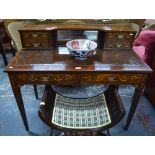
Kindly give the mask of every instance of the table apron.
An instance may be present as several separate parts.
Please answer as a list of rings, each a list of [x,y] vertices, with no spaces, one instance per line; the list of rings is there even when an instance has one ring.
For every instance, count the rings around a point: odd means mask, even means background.
[[[24,73],[9,73],[9,76],[10,80],[16,83],[21,84],[39,84],[62,85],[77,85],[82,84],[80,85],[89,84],[115,84],[140,84],[143,80],[143,78],[147,75],[143,74],[133,74],[125,73],[127,74],[121,73],[102,73],[84,74],[77,74],[71,73],[67,74],[63,73]]]

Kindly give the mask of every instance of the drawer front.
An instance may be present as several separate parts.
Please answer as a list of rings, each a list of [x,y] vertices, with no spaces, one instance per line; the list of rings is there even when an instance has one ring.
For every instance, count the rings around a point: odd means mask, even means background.
[[[102,83],[102,84],[104,83],[115,84],[119,83],[117,84],[121,84],[125,83],[123,84],[137,83],[135,84],[141,83],[143,76],[139,74],[98,74],[94,75],[90,74],[90,75],[88,74],[84,74],[86,75],[81,75],[81,81],[83,85],[85,83],[90,84],[88,83],[93,84],[97,84],[98,82],[98,84]]]
[[[19,33],[21,34],[21,37],[23,48],[37,48],[35,49],[44,48],[49,48],[49,33],[47,32],[42,32],[36,31],[32,32],[34,31],[31,31],[27,32],[23,32]]]
[[[110,49],[131,49],[132,47],[132,41],[106,41],[104,44],[104,48],[107,49],[105,48]]]
[[[129,40],[133,40],[133,39],[135,35],[135,33],[131,32],[107,32],[109,33],[105,33],[105,40],[127,40],[125,39]]]
[[[64,85],[68,84],[66,85],[78,84],[79,78],[79,73],[78,75],[76,74],[56,74],[44,73],[34,74],[36,73],[32,74],[22,74],[18,73],[20,74],[16,74],[15,79],[21,84],[33,84],[31,83],[36,84],[55,84]]]
[[[135,35],[135,33],[131,32],[107,32],[105,33],[104,44],[104,48],[107,49],[105,48],[110,49],[131,49],[132,47],[133,42]]]
[[[100,73],[96,74],[47,74],[42,73],[34,74],[22,74],[18,73],[13,78],[19,82],[17,83],[24,84],[51,84],[65,85],[90,84],[132,84],[138,84],[142,82],[143,76],[144,75],[138,74],[104,74]],[[10,77],[11,79],[11,76]]]

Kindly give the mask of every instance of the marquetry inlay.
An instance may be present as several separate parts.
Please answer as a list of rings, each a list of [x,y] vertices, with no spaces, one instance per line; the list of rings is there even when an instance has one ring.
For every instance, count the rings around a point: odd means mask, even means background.
[[[114,49],[114,48],[118,49],[116,48],[121,49],[130,49],[132,48],[132,44],[134,39],[135,33],[131,32],[107,32],[106,34],[105,32],[105,37],[104,48],[109,48]]]
[[[122,83],[126,82],[130,83],[130,82],[134,83],[138,83],[141,82],[143,76],[141,75],[123,74],[124,75],[120,74],[99,74],[95,75],[89,74],[91,75],[86,74],[81,76],[82,80],[80,81],[95,82],[117,82]]]
[[[86,84],[101,83],[99,84],[106,83],[140,83],[142,80],[143,76],[138,74],[137,75],[127,74],[93,74],[95,75],[91,74],[16,74],[16,80],[18,80],[18,82],[22,84],[22,83],[26,82],[27,83],[56,83],[63,84],[68,83],[68,82],[72,84],[72,82],[75,84]]]
[[[23,82],[30,83],[34,83],[32,82],[38,83],[42,82],[49,83],[56,82],[60,83],[64,83],[65,81],[69,82],[72,81],[76,81],[77,75],[73,74],[16,74],[16,81],[17,79],[19,83],[25,83]]]
[[[118,39],[116,40],[120,39],[118,40],[127,39],[132,39],[134,35],[134,33],[120,32],[112,32],[114,33],[110,32],[112,33],[107,33],[107,39]]]
[[[48,46],[49,41],[48,36],[48,32],[23,32],[21,33],[22,37],[23,41],[22,40],[23,46],[24,48],[29,47],[39,48],[42,47],[40,48],[47,47],[48,49],[49,44]]]

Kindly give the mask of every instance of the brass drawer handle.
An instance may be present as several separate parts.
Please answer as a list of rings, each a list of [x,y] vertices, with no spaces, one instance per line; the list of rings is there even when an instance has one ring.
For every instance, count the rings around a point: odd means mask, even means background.
[[[49,77],[41,77],[41,80],[46,82],[47,81],[51,78]]]
[[[134,34],[132,33],[131,33],[125,37],[128,39],[131,39],[132,38]]]
[[[109,77],[109,81],[118,81],[117,77]]]
[[[120,81],[124,82],[127,81],[126,77],[109,77],[109,81],[112,81],[110,82],[115,81]]]
[[[135,34],[131,33],[130,32],[130,36],[133,36]]]

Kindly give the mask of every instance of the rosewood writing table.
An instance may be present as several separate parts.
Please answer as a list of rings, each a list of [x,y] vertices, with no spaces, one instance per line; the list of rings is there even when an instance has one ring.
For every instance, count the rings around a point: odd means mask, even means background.
[[[127,120],[125,127],[126,131],[130,124],[139,101],[141,94],[142,96],[143,89],[147,75],[152,71],[133,51],[113,50],[113,51],[97,49],[95,54],[87,59],[83,61],[77,60],[70,55],[62,48],[58,48],[53,50],[24,50],[17,52],[16,56],[12,61],[7,67],[5,71],[8,73],[11,84],[16,100],[19,109],[26,129],[28,132],[29,128],[21,93],[20,86],[26,84],[32,84],[55,85],[76,85],[105,84],[112,85],[131,84],[135,86],[135,90],[133,98]]]

